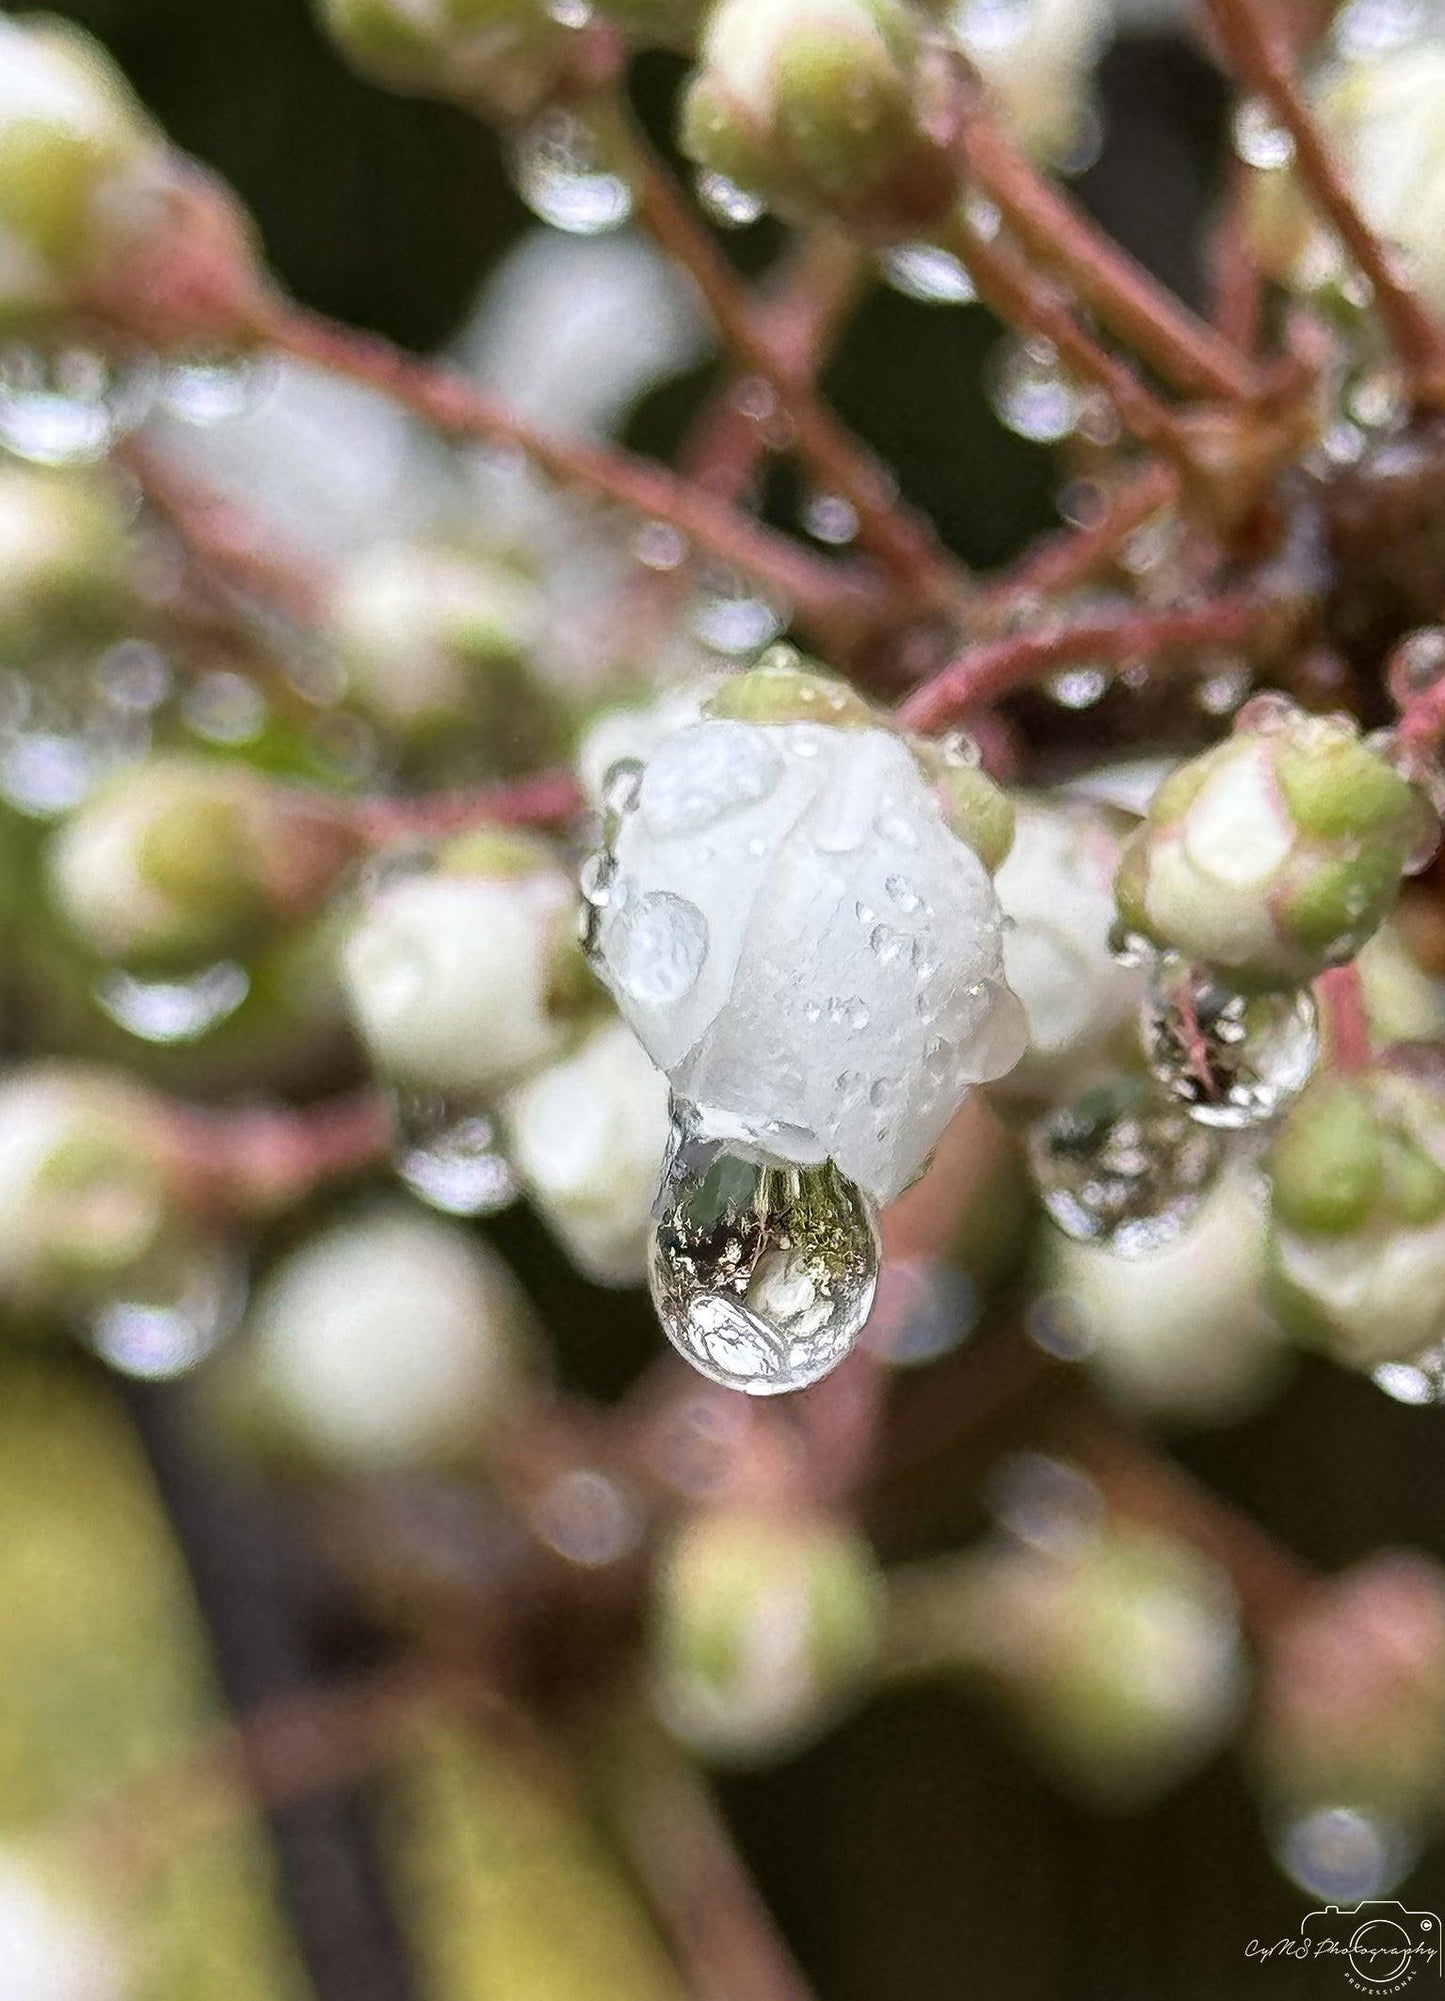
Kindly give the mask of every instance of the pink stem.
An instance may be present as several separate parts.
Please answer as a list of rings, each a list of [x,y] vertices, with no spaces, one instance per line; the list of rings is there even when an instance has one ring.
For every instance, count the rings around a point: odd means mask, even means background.
[[[488,825],[520,827],[563,827],[584,809],[586,802],[575,775],[563,766],[530,776],[461,791],[407,796],[378,796],[336,801],[336,811],[370,843],[380,845],[409,838],[438,839]]]
[[[1370,1026],[1358,964],[1353,962],[1327,970],[1315,983],[1328,1028],[1332,1064],[1337,1071],[1346,1075],[1357,1074],[1369,1068],[1372,1056]]]

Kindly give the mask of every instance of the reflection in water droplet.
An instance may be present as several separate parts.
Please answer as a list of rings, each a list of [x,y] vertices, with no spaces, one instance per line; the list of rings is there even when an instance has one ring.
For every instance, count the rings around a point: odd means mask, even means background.
[[[716,651],[734,657],[750,656],[779,636],[788,620],[776,605],[764,599],[739,577],[727,576],[696,595],[691,614],[691,625],[698,640]]]
[[[658,890],[626,903],[619,911],[607,934],[607,960],[610,977],[625,994],[642,1004],[664,1006],[679,1000],[696,982],[707,954],[708,926],[702,911],[686,899]]]
[[[1445,1403],[1445,1342],[1431,1347],[1409,1361],[1383,1364],[1372,1372],[1372,1381],[1391,1398],[1403,1404],[1422,1407]]]
[[[516,1199],[518,1188],[511,1166],[498,1147],[496,1128],[491,1118],[473,1104],[460,1104],[437,1092],[398,1092],[394,1098],[396,1172],[402,1182],[431,1207],[449,1215],[476,1216],[496,1214]]]
[[[682,1108],[658,1203],[650,1263],[653,1302],[669,1339],[704,1375],[725,1386],[760,1396],[803,1388],[827,1375],[853,1347],[872,1307],[879,1260],[876,1220],[869,1199],[830,1162],[806,1167],[775,1161],[752,1149],[709,1136],[705,1112]]]
[[[82,1319],[79,1330],[88,1347],[121,1373],[145,1380],[170,1380],[186,1373],[212,1353],[238,1323],[245,1300],[244,1278],[238,1263],[228,1251],[218,1246],[208,1244],[179,1247],[158,1258],[122,1297],[104,1300]]]
[[[765,212],[766,204],[762,197],[737,185],[722,174],[704,169],[695,176],[695,189],[699,203],[712,220],[726,228],[742,228],[757,222]]]
[[[811,494],[803,505],[801,517],[804,529],[816,539],[832,546],[846,545],[856,538],[859,527],[859,517],[853,505],[842,496],[820,492]]]
[[[513,141],[510,157],[513,179],[524,201],[541,220],[570,233],[588,236],[603,233],[625,224],[632,211],[633,195],[626,179],[614,170],[597,129],[581,115],[558,106],[545,111]]]
[[[243,966],[225,959],[183,979],[146,978],[121,969],[107,972],[96,981],[93,991],[97,1003],[113,1021],[139,1039],[155,1044],[168,1045],[198,1040],[236,1012],[249,993],[249,978]]]
[[[1098,1243],[1120,1257],[1146,1256],[1179,1237],[1201,1205],[1218,1170],[1223,1152],[1221,1138],[1154,1096],[1136,1080],[1123,1079],[1052,1113],[1034,1128],[1029,1139],[1030,1161],[1047,1213],[1065,1234],[1078,1240]]]
[[[1288,166],[1294,157],[1294,141],[1288,129],[1278,122],[1269,106],[1260,98],[1247,98],[1238,105],[1233,122],[1232,140],[1237,156],[1248,165],[1263,171],[1275,171]]]
[[[34,463],[57,466],[98,462],[112,446],[145,418],[153,404],[158,379],[155,364],[149,357],[135,356],[119,360],[95,350],[74,345],[36,346],[16,341],[0,346],[0,446]]]
[[[20,812],[32,818],[49,819],[74,808],[85,797],[96,777],[90,747],[81,736],[67,731],[37,728],[19,730],[0,746],[0,796]]]
[[[253,410],[273,377],[265,359],[225,350],[202,350],[168,360],[160,386],[160,403],[169,415],[200,428],[233,420]]]
[[[1399,1826],[1351,1807],[1323,1807],[1287,1822],[1272,1844],[1278,1862],[1288,1876],[1310,1895],[1350,1905],[1380,1896],[1395,1888],[1415,1863],[1418,1847]]]
[[[1001,422],[1016,434],[1037,443],[1059,443],[1073,432],[1078,419],[1081,401],[1073,383],[1061,370],[1055,350],[1046,341],[1021,341],[1008,336],[991,357],[990,402]]]
[[[930,304],[967,304],[976,300],[977,294],[971,277],[964,265],[947,251],[925,243],[897,245],[883,254],[880,265],[887,282],[902,295]]]
[[[1095,705],[1106,694],[1109,684],[1109,675],[1098,667],[1079,666],[1060,670],[1047,678],[1046,686],[1052,698],[1062,706],[1072,710],[1081,710]]]
[[[1165,955],[1156,966],[1142,1016],[1144,1047],[1151,1074],[1201,1123],[1235,1130],[1267,1121],[1300,1092],[1312,1072],[1318,1055],[1318,1014],[1310,989],[1245,996],[1220,983],[1206,969],[1190,966],[1173,955]]]

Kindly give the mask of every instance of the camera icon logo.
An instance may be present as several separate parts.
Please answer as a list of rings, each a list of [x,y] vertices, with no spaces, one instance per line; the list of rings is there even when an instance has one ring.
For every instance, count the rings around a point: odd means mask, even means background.
[[[1301,1922],[1301,1932],[1312,1944],[1314,1956],[1336,1958],[1350,1986],[1367,1995],[1385,1996],[1401,1993],[1415,1981],[1445,1978],[1441,1920],[1436,1913],[1407,1910],[1398,1900],[1366,1900],[1352,1907],[1329,1906],[1310,1912]]]

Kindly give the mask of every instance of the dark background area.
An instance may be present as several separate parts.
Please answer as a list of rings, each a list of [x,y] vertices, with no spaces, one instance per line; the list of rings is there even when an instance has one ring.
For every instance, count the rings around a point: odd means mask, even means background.
[[[1338,1971],[1246,1965],[1246,1942],[1293,1933],[1306,1904],[1274,1870],[1236,1760],[1213,1768],[1144,1818],[1116,1822],[1083,1814],[1036,1777],[989,1716],[942,1690],[881,1700],[812,1753],[780,1770],[726,1784],[727,1803],[766,1892],[825,2001],[1161,2001],[1225,2001],[1345,1992]],[[495,138],[453,109],[391,97],[352,78],[316,33],[303,0],[88,0],[62,8],[105,38],[171,134],[234,181],[254,210],[277,268],[305,300],[419,346],[442,340],[462,316],[484,271],[530,219],[506,180]],[[994,564],[1050,519],[1056,466],[995,424],[979,382],[980,360],[997,335],[984,313],[921,306],[880,290],[860,316],[831,372],[837,400],[897,466],[904,484],[969,560]],[[1445,1484],[1438,1473],[1442,1417],[1392,1405],[1364,1382],[1308,1365],[1290,1394],[1249,1426],[1180,1447],[1187,1462],[1311,1561],[1331,1568],[1384,1543],[1411,1542],[1445,1555]],[[1218,169],[1225,99],[1217,77],[1181,43],[1135,42],[1116,47],[1105,69],[1108,144],[1082,185],[1098,213],[1173,284],[1198,292],[1198,223]],[[569,1277],[522,1220],[505,1232],[545,1313],[583,1329],[589,1349],[638,1360],[642,1317],[631,1301],[603,1300]],[[942,1460],[912,1482],[906,1542],[925,1548],[979,1527],[973,1471]],[[638,415],[636,441],[664,450],[682,414],[675,391]],[[647,63],[637,86],[650,123],[663,130],[676,66]],[[1432,1853],[1401,1894],[1414,1907],[1445,1909],[1445,1862]],[[767,254],[767,228],[749,233],[741,255]]]

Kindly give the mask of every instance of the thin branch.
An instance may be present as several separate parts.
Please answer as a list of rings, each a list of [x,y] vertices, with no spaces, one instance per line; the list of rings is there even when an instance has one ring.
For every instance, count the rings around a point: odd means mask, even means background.
[[[215,1108],[176,1105],[170,1119],[171,1142],[187,1198],[198,1213],[220,1218],[261,1217],[283,1213],[323,1184],[357,1177],[382,1165],[389,1157],[393,1138],[391,1111],[381,1092],[370,1088],[298,1108]]]
[[[404,353],[389,342],[285,303],[278,305],[265,331],[271,344],[279,350],[385,393],[445,436],[517,449],[561,485],[628,507],[645,519],[664,520],[704,551],[784,596],[799,619],[826,647],[846,652],[870,628],[880,609],[874,593],[855,575],[817,556],[667,469],[619,449],[550,437],[454,370]]]
[[[1205,648],[1246,645],[1264,635],[1281,616],[1278,603],[1253,591],[1240,591],[1190,606],[1131,608],[1119,613],[1040,627],[974,646],[913,693],[901,706],[898,719],[906,728],[925,733],[935,731],[1067,664],[1085,662],[1112,666]]]
[[[970,622],[975,631],[987,631],[1001,618],[1036,601],[1057,596],[1091,580],[1117,557],[1137,529],[1176,500],[1180,484],[1173,468],[1158,462],[1148,465],[1119,491],[1096,522],[1047,535],[1030,547],[1010,567],[989,581],[975,602]]]
[[[1371,1032],[1361,977],[1357,962],[1329,969],[1316,982],[1328,1033],[1330,1061],[1333,1068],[1341,1074],[1356,1074],[1369,1068],[1371,1057]]]
[[[1402,275],[1397,256],[1380,239],[1363,216],[1300,87],[1288,36],[1255,0],[1206,0],[1209,15],[1244,85],[1258,92],[1293,140],[1298,174],[1371,286],[1400,357],[1410,371],[1418,391],[1436,405],[1445,404],[1445,332]]]
[[[567,826],[587,804],[575,775],[567,767],[557,767],[530,776],[456,791],[413,795],[378,795],[327,799],[327,806],[367,842],[378,846],[407,839],[436,840],[488,825],[551,828]],[[314,805],[317,795],[308,795]]]
[[[1264,294],[1262,270],[1253,248],[1249,209],[1253,191],[1253,174],[1243,161],[1233,161],[1224,201],[1209,238],[1207,258],[1212,292],[1212,318],[1220,333],[1245,353],[1254,353],[1260,342]]]

